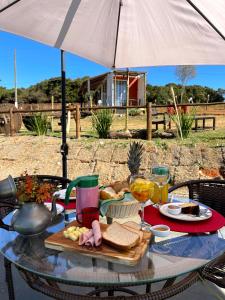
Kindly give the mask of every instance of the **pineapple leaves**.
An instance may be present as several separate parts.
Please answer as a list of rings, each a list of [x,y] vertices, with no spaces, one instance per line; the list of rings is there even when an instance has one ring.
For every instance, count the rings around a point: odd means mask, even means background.
[[[128,154],[128,162],[127,162],[129,170],[131,174],[132,175],[137,174],[139,173],[139,169],[141,165],[141,161],[144,149],[144,147],[142,143],[138,142],[132,142],[130,145],[129,151]]]

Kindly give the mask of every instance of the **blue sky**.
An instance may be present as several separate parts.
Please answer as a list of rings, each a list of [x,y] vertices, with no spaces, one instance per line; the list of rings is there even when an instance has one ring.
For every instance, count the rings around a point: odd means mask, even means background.
[[[11,89],[14,85],[14,77],[13,61],[14,49],[16,49],[17,55],[17,77],[18,87],[27,87],[48,78],[60,76],[60,51],[58,50],[30,40],[0,31],[0,85]],[[76,78],[86,76],[94,76],[110,70],[102,66],[74,55],[68,53],[66,56],[66,67],[67,77],[75,79]],[[221,88],[225,88],[225,66],[196,66],[197,76],[187,84],[197,84],[211,87],[215,89]],[[147,83],[154,85],[164,85],[171,82],[178,82],[175,73],[175,67],[150,67],[135,69],[147,72]]]

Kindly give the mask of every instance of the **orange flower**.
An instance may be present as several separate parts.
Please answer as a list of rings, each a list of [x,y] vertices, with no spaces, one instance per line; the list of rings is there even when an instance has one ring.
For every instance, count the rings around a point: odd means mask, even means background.
[[[56,189],[56,186],[50,183],[46,182],[40,182],[38,181],[38,177],[34,175],[32,176],[31,176],[27,174],[29,173],[25,172],[24,173],[18,182],[17,187],[17,197],[20,203],[21,202],[33,202],[42,203],[47,200],[51,198],[53,193]]]

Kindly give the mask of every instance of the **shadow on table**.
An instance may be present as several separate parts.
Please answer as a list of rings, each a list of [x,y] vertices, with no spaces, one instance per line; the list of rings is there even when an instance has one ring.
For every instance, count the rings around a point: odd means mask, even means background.
[[[150,252],[161,254],[164,254],[172,256],[181,257],[193,258],[204,259],[210,260],[221,254],[225,251],[225,239],[219,238],[217,234],[203,234],[205,235],[184,236],[175,238],[157,243],[151,245]]]

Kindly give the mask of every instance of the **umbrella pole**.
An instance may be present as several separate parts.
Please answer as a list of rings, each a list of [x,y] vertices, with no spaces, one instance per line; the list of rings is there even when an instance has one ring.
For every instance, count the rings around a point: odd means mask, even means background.
[[[62,176],[66,178],[67,178],[67,160],[68,150],[68,146],[66,142],[66,84],[65,67],[64,54],[64,50],[61,50],[61,82],[62,110],[61,122],[62,130],[62,143],[61,147],[62,161]]]

